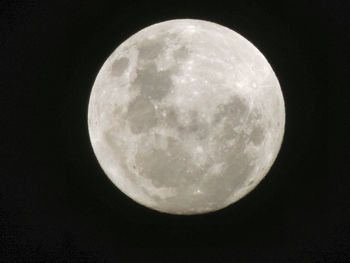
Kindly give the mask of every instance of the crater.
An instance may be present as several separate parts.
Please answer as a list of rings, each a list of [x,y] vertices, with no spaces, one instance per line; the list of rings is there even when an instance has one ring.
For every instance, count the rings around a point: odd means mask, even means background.
[[[148,64],[144,69],[138,70],[136,79],[133,84],[140,88],[140,92],[144,97],[156,100],[160,100],[168,94],[172,86],[171,75],[173,74],[169,70],[161,71],[157,71],[155,64]]]
[[[129,63],[129,61],[126,57],[122,57],[122,58],[115,60],[112,65],[111,70],[111,74],[118,77],[122,75],[128,67]]]
[[[130,104],[128,109],[127,116],[131,131],[134,133],[139,133],[147,131],[156,125],[156,119],[155,110],[153,104],[147,99],[142,96],[137,96]]]
[[[251,179],[248,184],[248,186],[254,185],[252,184],[255,183],[255,180],[253,179]]]

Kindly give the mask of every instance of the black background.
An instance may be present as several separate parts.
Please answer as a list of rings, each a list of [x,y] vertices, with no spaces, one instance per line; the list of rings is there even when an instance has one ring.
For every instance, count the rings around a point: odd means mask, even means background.
[[[180,262],[208,261],[213,262],[345,262],[350,259],[346,245],[350,240],[345,210],[349,207],[345,179],[340,174],[340,169],[331,164],[344,157],[333,141],[343,135],[337,123],[340,116],[329,108],[336,103],[341,92],[337,88],[338,77],[330,78],[330,73],[341,73],[343,68],[338,65],[341,58],[333,59],[339,52],[334,36],[346,33],[348,9],[340,2],[329,5],[324,1],[308,1],[275,3],[259,0],[235,1],[225,3],[218,1],[198,2],[164,1],[159,3],[127,1],[17,1],[0,1],[0,33],[1,107],[1,128],[4,132],[0,139],[1,147],[0,259],[7,262],[166,262],[171,259]],[[90,91],[98,71],[110,53],[130,35],[154,23],[177,18],[193,18],[213,21],[233,29],[251,41],[267,58],[280,81],[286,104],[286,128],[284,141],[279,155],[268,175],[253,192],[240,201],[223,210],[210,214],[194,216],[177,216],[158,213],[139,205],[124,195],[107,179],[94,156],[89,140],[87,126],[87,108]],[[143,248],[134,251],[129,248]]]

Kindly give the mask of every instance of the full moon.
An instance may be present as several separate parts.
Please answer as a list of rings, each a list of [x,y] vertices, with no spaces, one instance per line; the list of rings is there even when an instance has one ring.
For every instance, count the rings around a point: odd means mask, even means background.
[[[267,60],[253,44],[233,30],[212,22],[189,19],[178,19],[158,23],[143,29],[124,41],[107,59],[98,73],[91,92],[88,110],[88,126],[92,147],[100,165],[111,181],[125,194],[140,204],[158,211],[173,214],[200,214],[219,210],[237,201],[254,189],[269,171],[279,151],[284,134],[285,118],[284,100],[278,80]]]

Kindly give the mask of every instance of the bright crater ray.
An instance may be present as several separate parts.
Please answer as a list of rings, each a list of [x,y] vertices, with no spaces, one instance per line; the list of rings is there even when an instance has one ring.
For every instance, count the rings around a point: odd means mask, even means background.
[[[111,55],[103,65],[95,81],[91,94],[88,112],[88,123],[91,142],[98,161],[109,178],[121,191],[139,203],[159,211],[177,214],[191,214],[204,213],[221,209],[240,199],[254,188],[265,176],[276,158],[283,138],[285,118],[284,101],[278,81],[270,65],[261,53],[250,42],[234,31],[214,23],[199,20],[182,19],[168,21],[150,26],[136,33],[120,45]]]

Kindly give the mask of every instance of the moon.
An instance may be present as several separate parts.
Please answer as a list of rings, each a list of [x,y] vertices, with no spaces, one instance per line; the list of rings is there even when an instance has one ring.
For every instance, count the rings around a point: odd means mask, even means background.
[[[98,73],[91,92],[88,109],[88,126],[91,143],[99,164],[112,182],[124,193],[135,201],[149,208],[165,213],[186,215],[206,213],[221,209],[237,201],[254,189],[265,176],[275,160],[280,149],[284,133],[285,119],[284,100],[278,80],[267,60],[255,46],[239,34],[228,28],[212,22],[190,19],[176,19],[155,24],[139,31],[122,43],[107,59]]]

